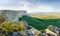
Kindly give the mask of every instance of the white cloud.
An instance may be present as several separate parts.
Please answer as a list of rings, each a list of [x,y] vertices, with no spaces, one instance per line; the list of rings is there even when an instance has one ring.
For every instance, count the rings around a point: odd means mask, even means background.
[[[28,2],[20,2],[20,7],[18,7],[20,11],[21,10],[27,10],[28,11],[31,7],[35,6],[34,5]]]
[[[21,2],[19,3],[24,5],[22,6],[20,6],[19,9],[22,10],[27,10],[28,12],[26,13],[37,12],[60,12],[60,10],[54,9],[52,6],[43,4],[33,5],[32,3],[26,2]]]
[[[36,6],[36,8],[32,8],[31,7],[30,12],[34,11],[32,12],[52,12],[53,10],[53,8],[49,6],[44,6],[40,5],[42,6]]]
[[[49,12],[54,10],[49,6],[45,5],[40,5],[36,6],[28,2],[20,2],[20,5],[23,5],[19,7],[19,9],[26,10],[29,12],[27,13],[32,12]]]
[[[17,6],[15,7],[16,6],[11,6],[7,7],[9,6],[4,6],[0,5],[0,10],[2,9],[6,9],[19,10],[27,10],[28,12],[26,13],[37,12],[60,12],[60,10],[56,9],[55,10],[52,6],[44,4],[39,4],[35,5],[26,1],[21,1],[17,4],[19,4],[17,8]],[[5,1],[1,0],[0,1],[5,2],[9,1],[7,0],[3,0]]]

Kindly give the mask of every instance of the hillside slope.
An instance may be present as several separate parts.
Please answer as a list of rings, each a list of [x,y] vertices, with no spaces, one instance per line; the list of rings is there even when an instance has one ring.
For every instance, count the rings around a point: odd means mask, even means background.
[[[28,16],[23,16],[22,19],[26,21],[28,24],[29,25],[39,30],[41,30],[45,29],[50,25],[56,26],[60,27],[60,19],[45,19],[35,18]]]

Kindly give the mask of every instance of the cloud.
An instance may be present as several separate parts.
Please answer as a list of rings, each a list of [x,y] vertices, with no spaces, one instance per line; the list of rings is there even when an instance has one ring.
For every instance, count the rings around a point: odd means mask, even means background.
[[[20,2],[20,6],[19,9],[26,10],[27,10],[34,6],[34,5],[28,2]]]
[[[53,8],[49,6],[39,5],[41,6],[36,6],[35,8],[31,8],[30,11],[31,12],[52,12],[53,10]]]
[[[29,11],[26,13],[37,12],[60,12],[60,10],[56,9],[49,5],[43,4],[42,3],[40,4],[35,5],[31,3],[27,2],[22,2],[20,3],[24,5],[23,6],[18,8],[20,9]]]
[[[20,2],[20,5],[23,5],[19,7],[19,10],[23,9],[21,10],[27,10],[29,12],[27,13],[32,12],[49,12],[53,11],[53,8],[50,6],[43,4],[44,5],[40,4],[34,5],[34,4],[27,2]]]
[[[51,6],[52,5],[41,3],[36,3],[38,4],[31,3],[26,0],[0,0],[0,9],[5,9],[18,10],[27,10],[28,12],[26,13],[37,12],[60,12],[60,9],[56,9],[58,8],[54,9],[56,8]]]

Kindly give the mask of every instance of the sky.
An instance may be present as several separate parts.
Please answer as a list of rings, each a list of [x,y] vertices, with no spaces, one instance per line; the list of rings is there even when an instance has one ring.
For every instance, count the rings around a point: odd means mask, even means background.
[[[28,13],[37,12],[60,12],[60,0],[0,0],[0,10],[4,9],[17,10],[27,10]]]

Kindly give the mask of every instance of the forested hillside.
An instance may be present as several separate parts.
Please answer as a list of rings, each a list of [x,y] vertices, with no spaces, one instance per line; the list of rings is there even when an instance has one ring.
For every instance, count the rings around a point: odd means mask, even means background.
[[[39,30],[41,30],[45,29],[50,25],[56,26],[60,27],[60,19],[44,19],[36,18],[28,16],[23,16],[22,19],[26,21],[28,24],[29,25]]]

